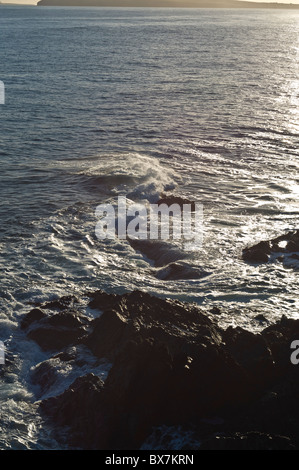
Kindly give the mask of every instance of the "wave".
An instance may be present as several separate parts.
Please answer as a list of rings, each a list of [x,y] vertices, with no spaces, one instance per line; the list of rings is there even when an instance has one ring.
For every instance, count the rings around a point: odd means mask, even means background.
[[[141,155],[137,153],[130,153],[128,154],[117,154],[101,156],[93,165],[77,174],[81,179],[81,183],[93,190],[96,188],[111,195],[125,195],[129,198],[135,200],[146,200],[152,203],[158,201],[162,194],[166,193],[174,189],[179,178],[174,172],[162,164],[157,158]]]

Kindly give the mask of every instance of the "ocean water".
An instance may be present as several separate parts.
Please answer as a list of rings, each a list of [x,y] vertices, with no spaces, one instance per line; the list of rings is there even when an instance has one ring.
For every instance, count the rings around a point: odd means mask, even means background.
[[[261,240],[276,236],[298,227],[299,211],[298,143],[299,127],[299,13],[295,11],[243,10],[123,9],[0,7],[0,78],[6,85],[6,104],[0,107],[0,338],[13,365],[0,383],[1,414],[0,421],[0,449],[45,449],[62,448],[37,412],[36,400],[40,398],[28,380],[30,369],[48,357],[19,330],[19,322],[32,303],[45,301],[68,293],[79,295],[87,290],[98,289],[119,293],[140,289],[162,296],[194,302],[208,309],[215,305],[223,309],[221,325],[238,325],[256,332],[261,326],[254,317],[261,312],[271,323],[284,315],[298,317],[299,280],[297,266],[283,266],[280,262],[251,267],[241,260],[242,249]],[[158,268],[125,240],[97,240],[95,208],[102,203],[115,203],[117,196],[124,195],[134,202],[155,202],[164,194],[173,194],[204,205],[204,242],[196,251],[186,254],[181,246],[152,248],[155,255],[168,261]],[[77,376],[86,373],[86,367],[68,374],[61,370],[61,390]],[[166,279],[173,262],[181,263],[179,279]],[[198,279],[188,275],[190,269],[206,275]],[[92,371],[94,361],[83,351]],[[98,373],[105,375],[108,365],[104,364]]]

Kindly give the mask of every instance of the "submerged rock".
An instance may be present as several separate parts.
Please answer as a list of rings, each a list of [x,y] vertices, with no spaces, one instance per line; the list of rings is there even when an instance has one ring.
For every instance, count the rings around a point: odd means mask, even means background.
[[[31,374],[31,378],[33,385],[39,385],[40,391],[39,396],[43,394],[50,389],[56,383],[60,370],[63,366],[63,362],[57,357],[53,357],[39,364],[32,370]]]
[[[62,296],[61,298],[50,301],[42,306],[46,309],[64,310],[67,308],[71,308],[78,304],[79,302],[78,298],[72,295]]]
[[[164,241],[133,239],[128,238],[128,242],[129,242],[132,248],[139,252],[149,260],[151,260],[155,267],[164,267],[170,264],[190,257],[190,253],[184,251],[173,245]]]
[[[103,291],[99,290],[92,293],[88,293],[88,294],[91,299],[91,300],[88,305],[91,309],[105,310],[112,307],[115,302],[121,299],[121,295],[112,294],[108,294]]]
[[[194,280],[204,278],[212,273],[207,272],[203,270],[198,267],[191,266],[187,263],[179,262],[175,262],[167,265],[159,269],[154,272],[155,277],[162,280]]]
[[[256,320],[261,323],[267,323],[269,322],[266,317],[262,314],[258,314],[253,318]]]
[[[25,316],[21,321],[21,328],[26,330],[27,329],[31,326],[30,325],[46,317],[46,313],[43,311],[37,308],[34,308],[27,314]]]

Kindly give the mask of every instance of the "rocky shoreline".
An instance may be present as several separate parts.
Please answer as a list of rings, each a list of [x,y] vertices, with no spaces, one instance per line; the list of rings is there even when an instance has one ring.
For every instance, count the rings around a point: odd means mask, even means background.
[[[284,317],[277,323],[266,328],[257,335],[240,328],[221,329],[217,323],[219,309],[213,309],[209,315],[199,307],[177,301],[159,298],[139,291],[118,295],[98,291],[88,294],[87,309],[95,314],[91,317],[79,307],[81,300],[71,295],[34,308],[23,319],[21,326],[29,338],[37,343],[43,350],[51,352],[52,357],[32,369],[31,380],[44,393],[55,386],[61,367],[65,370],[82,360],[81,348],[89,351],[94,360],[94,368],[104,360],[111,364],[106,380],[90,372],[78,378],[65,390],[37,402],[41,413],[58,429],[67,427],[68,445],[81,449],[137,449],[155,446],[170,450],[173,430],[182,434],[181,444],[175,444],[181,449],[203,450],[208,449],[299,449],[299,442],[297,397],[299,390],[299,369],[290,362],[292,340],[299,339],[299,320],[291,320]]]
[[[117,295],[95,290],[80,296],[68,295],[46,303],[31,305],[31,310],[21,318],[20,327],[26,337],[38,345],[47,359],[31,368],[28,385],[35,398],[34,407],[54,432],[56,441],[71,449],[126,450],[140,449],[157,450],[299,450],[299,410],[297,404],[299,393],[299,359],[299,349],[294,351],[293,341],[299,341],[299,320],[283,317],[273,325],[260,311],[254,316],[259,332],[254,333],[239,327],[223,327],[223,318],[234,313],[212,305],[201,307],[176,300],[160,298],[140,290]],[[242,255],[244,262],[256,265],[263,263],[282,263],[293,268],[299,254],[299,231],[295,231],[244,249]],[[5,365],[1,366],[0,373],[3,378],[13,371],[14,359],[8,351]],[[297,361],[291,361],[295,351]]]

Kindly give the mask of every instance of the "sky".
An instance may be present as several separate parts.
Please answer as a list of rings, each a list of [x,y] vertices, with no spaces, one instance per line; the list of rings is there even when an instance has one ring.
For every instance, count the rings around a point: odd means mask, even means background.
[[[38,0],[1,0],[3,4],[4,3],[12,3],[17,4],[15,3],[21,4],[25,4],[29,5],[36,4]],[[288,3],[299,4],[299,0],[261,0],[261,1],[269,3],[277,2],[280,3]],[[252,0],[255,1],[259,1],[257,0]]]

